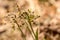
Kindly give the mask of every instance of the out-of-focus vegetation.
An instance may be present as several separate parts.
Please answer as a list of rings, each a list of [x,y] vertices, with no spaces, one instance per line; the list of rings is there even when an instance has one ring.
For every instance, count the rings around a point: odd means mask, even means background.
[[[41,2],[48,2],[48,0],[38,0]]]
[[[28,24],[27,25],[27,27],[26,27],[31,34],[31,35],[34,40],[38,40],[38,29],[37,27],[36,34],[34,31],[32,27],[33,27],[31,23],[35,17],[33,17],[35,16],[30,14],[31,10],[30,12],[29,9],[27,13],[26,11],[22,13],[20,12],[18,13],[20,13],[18,17],[18,20],[20,18],[21,19],[22,18],[25,22],[27,19],[27,23],[26,22],[22,25],[20,26],[17,21],[16,19],[17,19],[15,14],[15,17],[13,20],[15,24],[16,23],[18,27],[18,28],[20,31],[24,40],[26,40],[26,35],[25,35],[20,27],[23,27],[24,24]],[[13,28],[14,30],[14,27]]]

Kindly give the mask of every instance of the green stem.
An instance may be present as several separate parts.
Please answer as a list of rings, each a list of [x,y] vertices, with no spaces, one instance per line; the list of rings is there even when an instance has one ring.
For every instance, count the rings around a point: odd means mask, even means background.
[[[35,36],[34,30],[33,30],[30,19],[28,13],[27,16],[28,19],[27,20],[31,29],[34,36]]]
[[[23,36],[24,40],[26,40],[25,34],[24,34],[19,25],[15,19],[14,18],[14,22],[17,24],[18,28],[21,32],[24,37]]]

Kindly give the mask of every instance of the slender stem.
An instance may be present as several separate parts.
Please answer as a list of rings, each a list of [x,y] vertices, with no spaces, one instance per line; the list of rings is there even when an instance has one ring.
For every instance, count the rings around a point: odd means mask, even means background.
[[[30,19],[28,13],[27,15],[28,19],[27,20],[31,29],[34,36],[35,36],[34,30],[33,30]]]
[[[18,28],[21,32],[24,37],[24,40],[26,40],[26,38],[24,34],[19,25],[15,19],[14,18],[14,22],[17,24]]]

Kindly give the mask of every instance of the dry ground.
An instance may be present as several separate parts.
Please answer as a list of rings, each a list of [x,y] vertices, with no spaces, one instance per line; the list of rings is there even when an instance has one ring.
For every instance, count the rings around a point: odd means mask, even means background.
[[[60,0],[0,0],[0,40],[60,40]]]

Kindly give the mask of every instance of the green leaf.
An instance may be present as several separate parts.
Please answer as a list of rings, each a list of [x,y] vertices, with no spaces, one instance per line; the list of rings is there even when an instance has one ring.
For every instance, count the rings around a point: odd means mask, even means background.
[[[38,28],[36,31],[36,35],[35,36],[36,40],[38,40]]]

